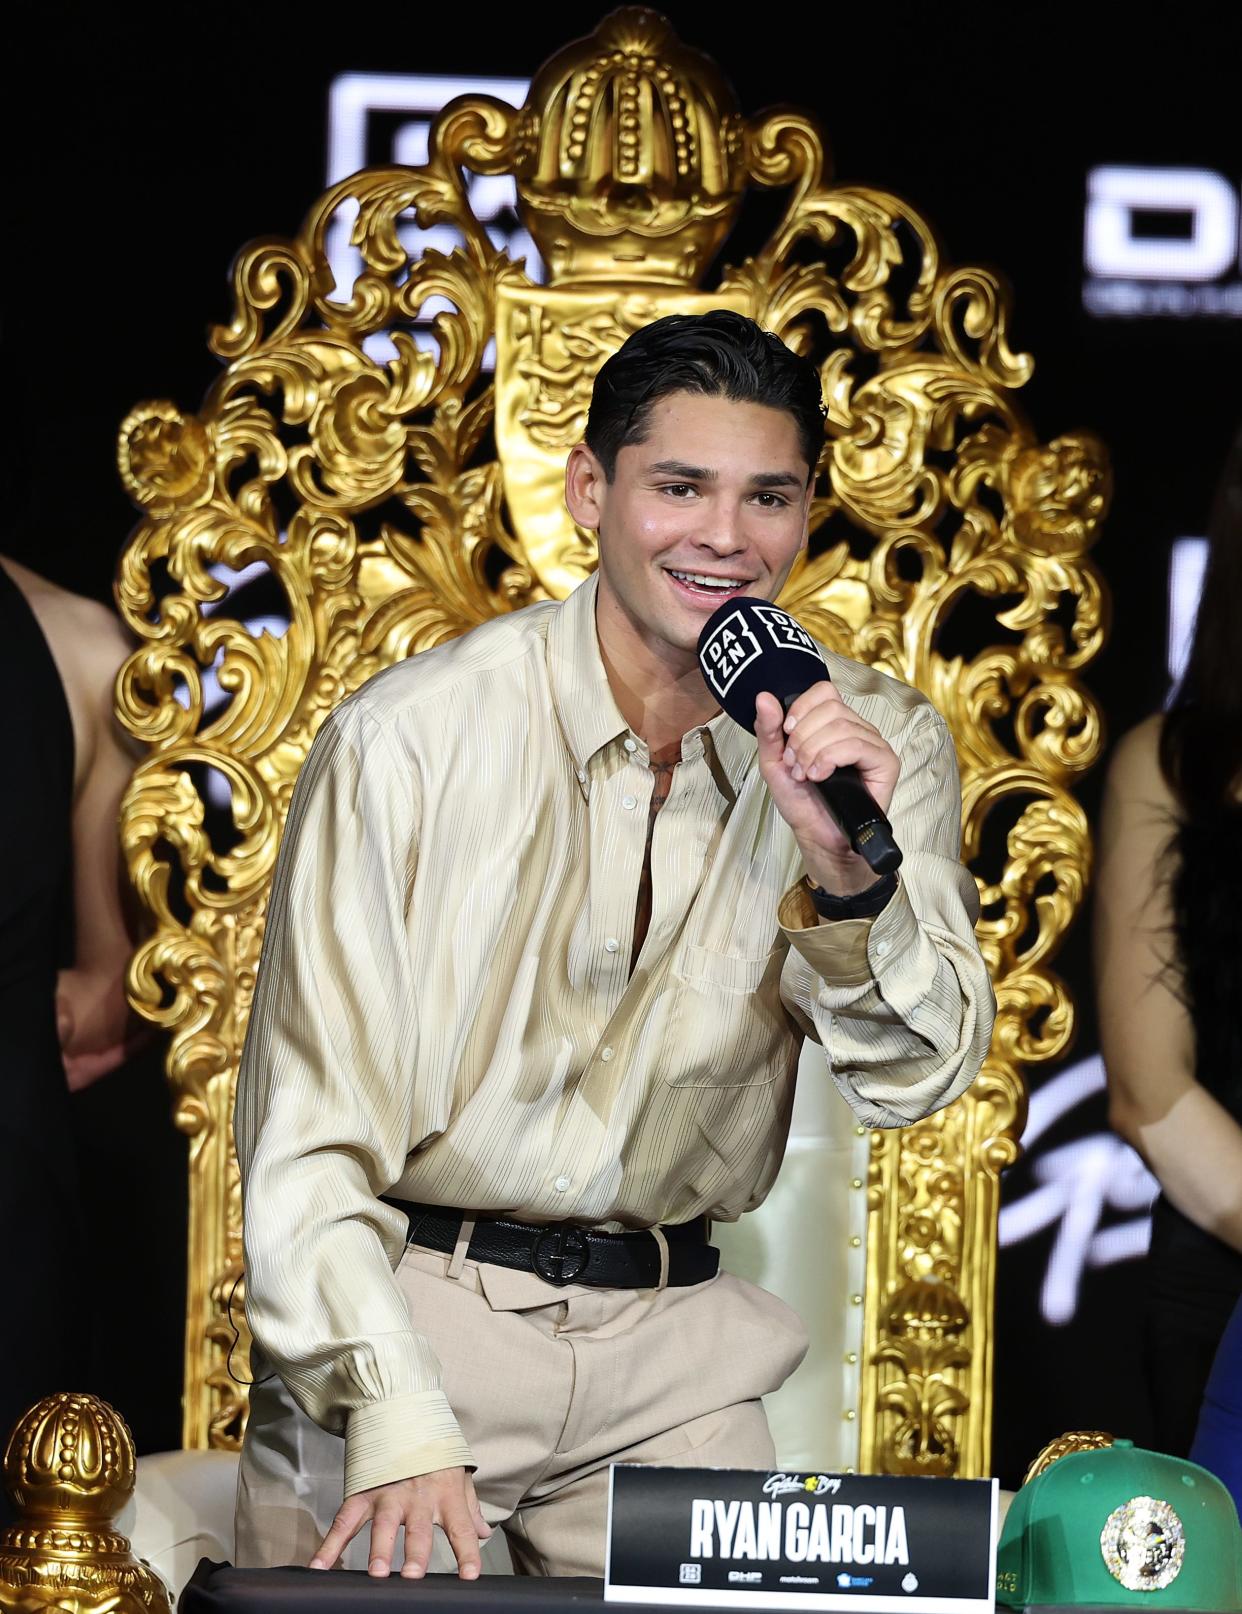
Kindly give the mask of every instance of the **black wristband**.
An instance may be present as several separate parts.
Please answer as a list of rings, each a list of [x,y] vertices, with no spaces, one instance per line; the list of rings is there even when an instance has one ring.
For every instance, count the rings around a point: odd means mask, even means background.
[[[887,904],[897,887],[897,872],[893,871],[882,877],[862,892],[849,896],[836,896],[815,885],[807,875],[806,884],[817,913],[822,917],[834,920],[872,917],[880,913]]]

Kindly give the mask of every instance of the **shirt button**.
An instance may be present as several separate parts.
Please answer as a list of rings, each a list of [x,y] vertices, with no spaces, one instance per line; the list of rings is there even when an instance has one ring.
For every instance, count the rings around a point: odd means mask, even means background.
[[[632,810],[637,806],[636,798],[631,795],[626,795],[622,801],[623,808],[627,810]]]
[[[638,748],[636,742],[631,738],[626,738],[624,742],[624,748],[627,752],[632,754],[636,752]]]
[[[586,783],[587,779],[587,773],[583,770],[579,770],[577,773],[577,778],[580,783]]]
[[[615,953],[619,950],[619,943],[617,939],[611,937],[606,939],[604,944],[606,952]]]
[[[556,1178],[553,1186],[557,1192],[564,1193],[571,1187],[571,1180],[567,1177],[563,1175]]]
[[[602,1061],[606,1062],[612,1059],[615,1051],[613,1047],[609,1046],[605,1046],[601,1051],[600,1057]]]
[[[878,957],[883,957],[890,951],[890,942],[882,940],[876,943],[875,950]]]

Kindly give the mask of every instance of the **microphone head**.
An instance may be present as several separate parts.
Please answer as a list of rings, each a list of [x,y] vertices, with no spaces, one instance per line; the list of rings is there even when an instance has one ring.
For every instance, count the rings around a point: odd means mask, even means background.
[[[725,712],[741,725],[754,732],[757,694],[767,691],[786,704],[814,684],[830,678],[819,646],[793,616],[768,600],[745,596],[731,599],[716,610],[703,627],[698,643],[698,656],[705,681]]]

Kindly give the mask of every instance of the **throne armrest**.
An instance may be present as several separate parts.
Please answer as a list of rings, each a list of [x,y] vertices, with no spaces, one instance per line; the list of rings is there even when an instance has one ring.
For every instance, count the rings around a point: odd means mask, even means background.
[[[234,1515],[238,1454],[221,1451],[182,1451],[150,1454],[137,1459],[135,1491],[116,1524],[130,1538],[134,1553],[158,1573],[174,1594],[179,1594],[202,1558],[231,1562],[234,1556]]]

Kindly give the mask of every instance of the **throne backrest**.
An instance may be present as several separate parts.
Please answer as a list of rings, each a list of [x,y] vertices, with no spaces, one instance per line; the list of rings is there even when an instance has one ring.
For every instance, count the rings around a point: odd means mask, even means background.
[[[140,644],[118,681],[118,713],[148,751],[124,800],[122,830],[130,874],[155,924],[130,971],[135,1008],[171,1032],[168,1066],[178,1124],[192,1139],[184,1440],[190,1447],[238,1442],[245,1396],[230,1370],[241,1313],[240,1200],[230,1121],[273,864],[294,780],[320,722],[338,701],[383,667],[536,599],[563,595],[594,564],[590,536],[572,526],[560,500],[565,455],[581,431],[594,370],[631,330],[664,313],[727,306],[750,314],[819,364],[829,413],[813,503],[811,544],[781,598],[825,643],[922,688],[948,719],[964,783],[964,853],[982,889],[981,936],[1000,1006],[992,1052],[972,1091],[949,1109],[898,1134],[876,1134],[871,1143],[859,1462],[872,1470],[974,1474],[987,1472],[999,1171],[1014,1158],[1024,1110],[1023,1065],[1056,1058],[1072,1034],[1073,1004],[1048,963],[1081,898],[1089,860],[1088,826],[1068,787],[1100,750],[1098,713],[1077,679],[1104,633],[1101,585],[1086,555],[1108,501],[1108,470],[1100,445],[1081,433],[1040,445],[1014,400],[1032,365],[1006,344],[1007,292],[990,272],[950,265],[925,220],[894,195],[830,183],[815,121],[789,110],[744,118],[721,74],[650,11],[625,10],[545,64],[520,111],[481,96],[454,101],[433,124],[426,164],[363,171],[326,192],[295,238],[254,241],[235,260],[233,317],[210,338],[225,368],[195,416],[163,401],[138,406],[121,427],[120,472],[143,514],[123,556],[116,596]],[[516,175],[521,211],[549,272],[542,286],[495,248],[467,204],[463,172]],[[703,292],[701,282],[752,186],[783,192],[784,211],[769,242]],[[260,631],[220,608],[230,573],[256,577],[284,631]],[[421,226],[452,225],[462,246],[409,261],[397,228],[412,211]],[[346,293],[334,286],[326,238],[348,216],[364,269]]]

